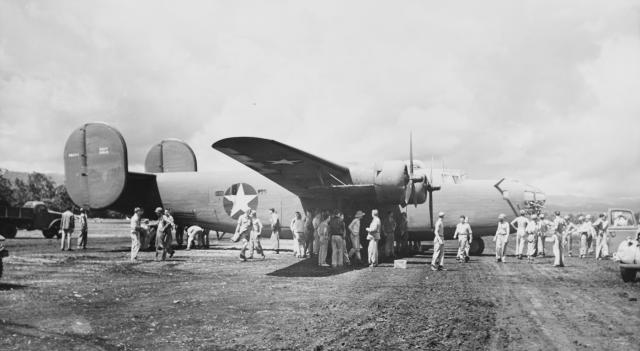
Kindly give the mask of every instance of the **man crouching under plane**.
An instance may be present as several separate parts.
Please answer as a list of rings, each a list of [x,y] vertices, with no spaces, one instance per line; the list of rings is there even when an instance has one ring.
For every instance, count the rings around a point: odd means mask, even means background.
[[[151,147],[146,157],[144,172],[129,172],[127,148],[124,138],[114,127],[101,123],[86,123],[72,132],[66,143],[64,153],[66,185],[71,198],[76,205],[89,209],[110,209],[125,213],[137,206],[149,214],[157,207],[172,208],[177,231],[196,224],[207,231],[233,233],[239,217],[248,209],[255,211],[262,223],[271,223],[269,208],[278,209],[281,218],[292,218],[295,212],[319,208],[339,209],[349,224],[359,209],[369,214],[373,208],[400,218],[401,208],[406,208],[409,240],[434,240],[434,213],[464,213],[474,219],[473,237],[469,254],[478,255],[484,250],[483,236],[495,236],[496,213],[505,213],[517,216],[520,210],[530,213],[538,212],[545,201],[545,194],[535,187],[511,179],[483,180],[467,179],[462,172],[445,169],[428,169],[423,162],[414,160],[411,146],[408,160],[384,160],[372,165],[346,167],[273,140],[251,137],[232,137],[215,142],[212,147],[256,172],[249,172],[241,166],[232,171],[198,172],[196,156],[187,143],[174,139],[166,139]],[[444,238],[451,239],[457,224],[454,215],[442,219]],[[372,218],[365,215],[360,235],[364,242],[366,226]],[[290,228],[282,227],[280,237],[291,237]],[[265,228],[265,235],[270,235],[270,228]]]

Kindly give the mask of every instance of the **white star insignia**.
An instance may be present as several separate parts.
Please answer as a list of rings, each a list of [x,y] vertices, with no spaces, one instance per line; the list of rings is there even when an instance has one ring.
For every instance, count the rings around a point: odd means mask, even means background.
[[[241,183],[238,187],[237,193],[234,195],[226,195],[225,198],[233,203],[232,210],[231,208],[230,215],[231,217],[235,216],[238,212],[243,211],[243,212],[248,208],[251,201],[257,197],[257,194],[251,195],[245,195],[244,187]]]
[[[267,161],[269,162],[273,165],[294,165],[297,163],[301,162],[303,161],[297,160],[288,160],[284,158],[283,159],[272,161]]]

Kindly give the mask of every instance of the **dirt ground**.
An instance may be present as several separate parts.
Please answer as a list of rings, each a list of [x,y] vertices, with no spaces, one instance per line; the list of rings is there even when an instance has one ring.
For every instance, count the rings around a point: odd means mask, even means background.
[[[0,350],[128,350],[139,349],[170,350],[343,349],[368,350],[372,349],[495,350],[640,350],[640,282],[623,283],[614,262],[568,258],[564,269],[551,267],[552,258],[537,259],[533,265],[510,257],[506,264],[495,263],[491,239],[486,237],[487,251],[467,264],[458,264],[454,259],[455,242],[447,242],[445,265],[449,271],[433,272],[426,268],[430,254],[408,257],[408,269],[394,269],[390,262],[372,270],[365,268],[336,269],[316,267],[315,261],[295,259],[289,250],[279,254],[267,250],[268,258],[239,262],[239,244],[214,240],[210,250],[177,251],[176,257],[165,262],[154,262],[152,252],[141,252],[142,262],[135,264],[128,263],[129,245],[126,222],[91,223],[89,249],[61,253],[57,239],[44,239],[39,232],[19,232],[16,239],[6,241],[11,256],[5,259],[5,275],[0,282]],[[291,247],[291,241],[284,240],[284,247]],[[266,248],[270,247],[268,240],[262,240]]]

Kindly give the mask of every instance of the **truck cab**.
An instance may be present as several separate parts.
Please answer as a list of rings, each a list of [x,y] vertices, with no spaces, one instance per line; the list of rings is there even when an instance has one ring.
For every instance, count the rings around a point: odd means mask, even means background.
[[[613,250],[618,250],[613,254],[613,259],[619,262],[619,266],[622,278],[624,282],[634,281],[636,274],[640,269],[640,246],[638,240],[638,235],[639,227],[634,212],[628,209],[617,209],[609,209],[608,216],[609,226],[607,230],[607,234],[609,239],[609,247]]]

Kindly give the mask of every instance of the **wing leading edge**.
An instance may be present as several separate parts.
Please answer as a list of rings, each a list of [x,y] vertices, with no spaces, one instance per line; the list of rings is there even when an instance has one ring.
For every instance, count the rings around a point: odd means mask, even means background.
[[[233,137],[220,140],[212,145],[212,147],[259,173],[300,197],[336,197],[351,196],[368,197],[373,195],[374,190],[373,186],[354,185],[349,169],[311,154],[273,140],[251,137]]]

